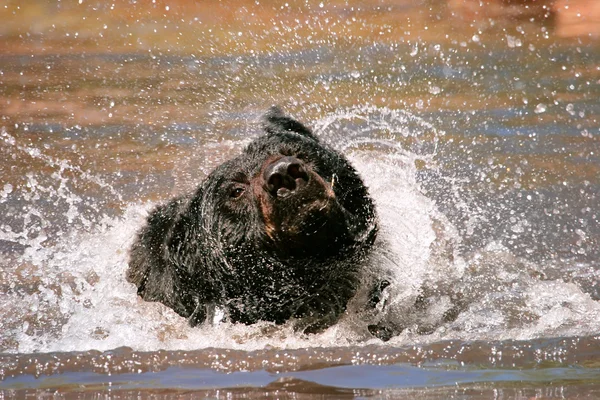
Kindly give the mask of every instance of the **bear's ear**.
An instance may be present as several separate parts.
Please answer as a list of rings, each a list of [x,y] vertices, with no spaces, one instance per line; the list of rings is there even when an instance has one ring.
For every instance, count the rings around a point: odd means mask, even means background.
[[[282,110],[277,106],[272,106],[262,119],[262,125],[264,130],[269,133],[275,133],[294,132],[316,141],[318,141],[317,137],[313,134],[311,130],[296,120],[284,114]]]

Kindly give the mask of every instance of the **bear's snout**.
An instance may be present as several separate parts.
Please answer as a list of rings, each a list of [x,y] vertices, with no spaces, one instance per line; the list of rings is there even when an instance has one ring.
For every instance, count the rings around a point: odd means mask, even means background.
[[[291,156],[287,156],[278,159],[269,164],[264,171],[263,177],[265,182],[266,190],[275,197],[285,198],[305,186],[309,180],[309,176],[305,164],[300,160]]]

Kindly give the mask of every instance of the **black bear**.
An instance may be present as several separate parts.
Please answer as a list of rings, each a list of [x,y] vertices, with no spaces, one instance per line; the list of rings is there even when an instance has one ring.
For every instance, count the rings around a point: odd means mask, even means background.
[[[362,180],[344,156],[323,143],[305,126],[273,107],[263,118],[264,134],[250,143],[241,155],[220,165],[191,194],[174,199],[152,211],[131,248],[127,280],[137,286],[139,295],[145,300],[161,302],[189,320],[192,326],[202,323],[218,309],[222,310],[229,321],[251,324],[261,320],[282,323],[294,317],[297,329],[310,333],[324,329],[337,321],[360,285],[362,263],[377,235],[377,219],[374,205]]]

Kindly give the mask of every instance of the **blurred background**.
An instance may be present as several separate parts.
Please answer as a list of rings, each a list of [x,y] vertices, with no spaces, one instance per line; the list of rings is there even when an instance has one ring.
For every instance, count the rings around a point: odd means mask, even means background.
[[[465,52],[473,52],[488,48],[489,62],[479,58],[484,68],[521,69],[523,80],[537,72],[524,61],[517,66],[506,56],[496,61],[493,52],[524,48],[534,59],[536,50],[552,44],[574,47],[597,40],[600,30],[600,4],[593,0],[463,0],[293,1],[283,2],[266,0],[206,1],[89,1],[7,1],[0,8],[0,54],[4,56],[1,84],[0,112],[6,124],[35,122],[81,124],[143,123],[164,124],[173,121],[200,121],[209,113],[230,107],[261,107],[273,103],[305,103],[303,107],[319,104],[322,109],[365,103],[422,110],[459,107],[477,109],[503,103],[506,91],[483,98],[476,88],[481,75],[470,76],[474,82],[439,82],[435,76],[413,76],[419,65],[435,63],[442,68]],[[355,78],[327,77],[319,86],[306,82],[307,76],[326,72],[332,69],[356,74]],[[361,49],[369,46],[388,49],[366,68]],[[31,57],[41,57],[46,61],[34,69]],[[460,100],[451,96],[457,89],[462,93]],[[386,84],[371,82],[378,75]],[[437,50],[439,57],[423,59]],[[422,79],[430,81],[432,85],[419,85]],[[226,74],[226,79],[216,80],[219,74]]]

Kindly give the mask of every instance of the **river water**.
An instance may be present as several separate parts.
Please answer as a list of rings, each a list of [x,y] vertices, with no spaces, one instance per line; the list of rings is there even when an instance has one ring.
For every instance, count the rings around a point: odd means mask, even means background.
[[[37,396],[90,397],[208,396],[214,398],[480,398],[595,398],[600,394],[600,42],[590,37],[558,38],[551,17],[469,19],[441,2],[318,2],[223,1],[217,4],[178,2],[26,2],[8,2],[0,12],[4,24],[0,33],[0,398]],[[362,175],[377,204],[382,227],[372,262],[390,271],[393,286],[386,295],[389,307],[377,317],[406,328],[385,344],[369,334],[362,314],[352,309],[336,325],[317,335],[299,335],[290,326],[217,324],[195,328],[161,304],[142,302],[124,278],[129,245],[151,207],[197,185],[215,166],[236,154],[257,134],[260,115],[274,103],[313,128],[323,141],[344,152]]]

